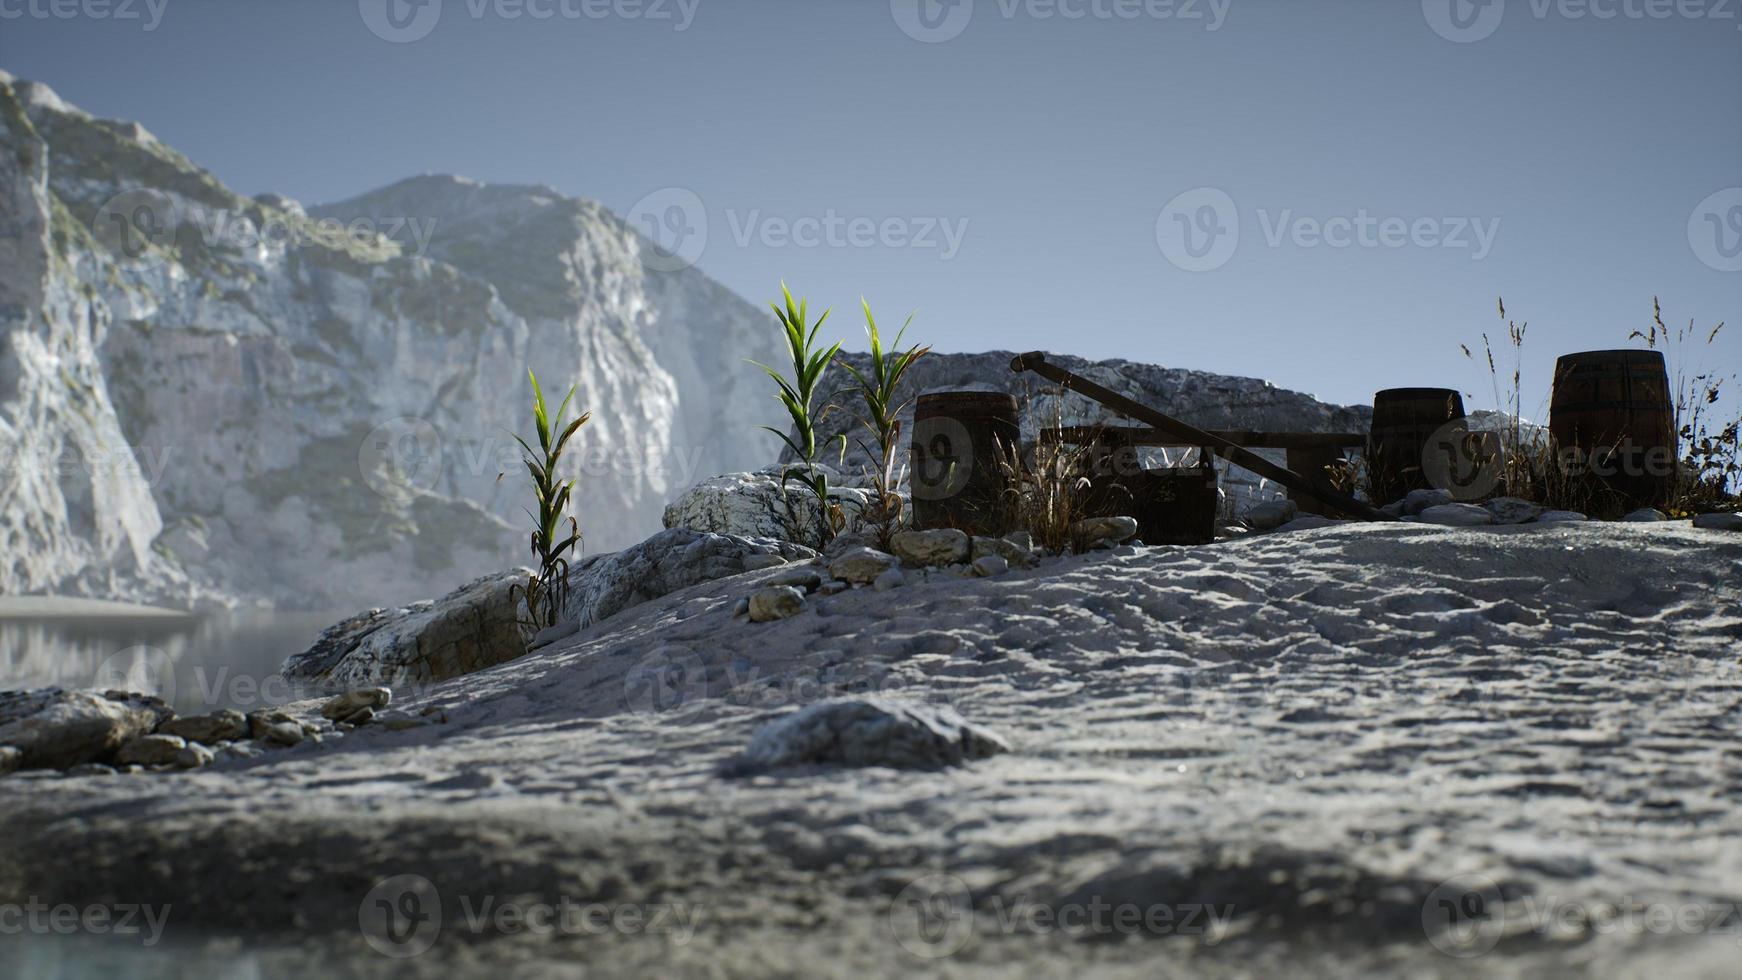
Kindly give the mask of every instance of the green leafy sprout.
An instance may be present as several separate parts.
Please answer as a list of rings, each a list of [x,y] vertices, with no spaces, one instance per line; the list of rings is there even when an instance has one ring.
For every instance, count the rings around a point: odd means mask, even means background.
[[[777,435],[799,462],[783,469],[781,483],[783,494],[790,483],[796,482],[810,490],[818,500],[822,515],[821,535],[825,543],[844,527],[845,518],[840,506],[830,502],[827,473],[815,466],[818,453],[817,424],[823,417],[812,409],[816,391],[829,366],[842,346],[840,342],[821,350],[818,334],[831,311],[826,309],[813,325],[808,322],[808,301],[795,301],[791,291],[782,283],[784,304],[770,303],[784,331],[792,373],[790,378],[768,365],[752,361],[772,378],[778,387],[776,395],[792,420],[792,434],[769,426],[761,427]],[[838,437],[844,454],[846,439],[844,434]]]
[[[567,513],[575,481],[558,478],[557,471],[565,448],[575,432],[591,418],[587,412],[570,421],[564,421],[577,386],[572,385],[553,417],[547,410],[547,404],[534,372],[528,371],[534,395],[533,407],[538,445],[537,450],[519,435],[513,436],[523,449],[523,461],[531,477],[537,513],[526,510],[535,523],[530,538],[532,552],[539,566],[524,584],[516,583],[511,589],[511,597],[517,593],[525,602],[531,627],[536,630],[556,625],[567,591],[568,555],[581,540],[577,519]]]

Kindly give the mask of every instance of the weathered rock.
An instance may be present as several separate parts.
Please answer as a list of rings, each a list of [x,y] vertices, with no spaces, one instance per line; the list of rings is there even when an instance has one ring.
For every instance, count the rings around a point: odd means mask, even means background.
[[[689,489],[666,507],[663,519],[665,527],[741,537],[791,543],[813,548],[823,546],[826,535],[823,513],[814,495],[796,481],[782,486],[778,465],[754,472],[732,473],[714,477]],[[818,466],[829,475],[831,501],[840,506],[850,528],[854,525],[873,496],[866,490],[852,485],[843,475],[825,466]]]
[[[1700,529],[1729,531],[1742,531],[1742,514],[1732,513],[1710,513],[1699,515],[1693,519],[1693,526]]]
[[[1257,503],[1246,512],[1245,521],[1252,529],[1262,531],[1273,530],[1295,519],[1298,514],[1298,503],[1289,499],[1279,499]]]
[[[305,736],[301,726],[293,722],[280,722],[269,725],[265,730],[262,741],[281,746],[294,746],[303,741]]]
[[[799,566],[784,571],[770,578],[767,583],[770,586],[783,586],[801,589],[806,592],[813,592],[820,586],[822,579],[821,573],[815,568],[810,566]]]
[[[1513,497],[1502,497],[1486,501],[1482,506],[1493,516],[1495,524],[1508,525],[1529,523],[1537,519],[1544,511],[1543,507],[1532,502]]]
[[[908,564],[921,567],[933,567],[959,563],[968,560],[971,548],[971,538],[963,531],[954,529],[902,530],[891,537],[891,553]]]
[[[642,603],[706,582],[770,566],[770,559],[779,558],[782,563],[807,561],[818,554],[809,548],[778,540],[746,538],[683,528],[663,531],[630,548],[581,561],[569,575],[564,617],[586,628]]]
[[[376,717],[373,722],[378,726],[388,731],[401,731],[424,727],[434,724],[433,718],[426,716],[414,716],[402,711],[390,711]]]
[[[1432,507],[1454,503],[1455,499],[1450,492],[1442,489],[1418,489],[1409,492],[1403,500],[1403,515],[1408,516],[1417,516]]]
[[[1534,523],[1574,523],[1587,521],[1588,517],[1582,513],[1564,510],[1548,510],[1539,515]]]
[[[1274,529],[1272,533],[1290,533],[1300,531],[1314,530],[1339,525],[1348,522],[1322,516],[1309,514],[1300,516]]]
[[[747,571],[753,571],[786,565],[788,560],[777,554],[753,554],[746,557],[744,561],[744,566]]]
[[[11,745],[0,745],[0,776],[19,770],[23,763],[23,751]]]
[[[973,538],[969,560],[974,561],[990,556],[995,556],[1003,559],[1012,567],[1030,567],[1035,563],[1030,537],[1022,543],[1006,538],[996,538],[977,536]]]
[[[213,750],[197,742],[188,742],[174,757],[173,764],[180,768],[187,769],[200,768],[213,762],[215,757]]]
[[[393,695],[390,688],[380,686],[353,690],[332,698],[323,704],[321,710],[322,717],[332,720],[344,720],[364,709],[381,709],[391,704]]]
[[[183,738],[171,735],[152,734],[135,737],[123,745],[116,754],[116,763],[124,765],[158,766],[175,764],[179,754],[188,744]]]
[[[48,768],[63,769],[83,763],[109,760],[125,742],[155,730],[161,722],[174,716],[165,702],[155,697],[117,692],[66,691],[56,687],[32,691],[0,692],[0,745],[8,745],[20,751],[19,767],[25,769]]]
[[[580,628],[579,624],[572,621],[565,621],[540,629],[525,646],[528,652],[539,650],[559,640],[573,635],[578,632]]]
[[[1070,529],[1071,538],[1075,541],[1085,542],[1092,547],[1108,544],[1117,545],[1135,537],[1140,526],[1134,518],[1123,516],[1112,516],[1084,519],[1073,524]]]
[[[231,709],[222,710],[203,715],[178,717],[162,723],[157,730],[158,734],[174,735],[189,741],[212,745],[222,741],[246,737],[249,731],[248,719],[241,712]]]
[[[1669,520],[1668,515],[1654,508],[1641,508],[1625,515],[1620,519],[1624,522],[1635,523],[1648,523],[1661,522]]]
[[[225,745],[217,750],[216,754],[218,758],[225,760],[245,760],[260,756],[264,752],[257,744],[250,742],[237,741]]]
[[[1482,506],[1466,503],[1449,503],[1428,507],[1417,515],[1420,521],[1425,523],[1451,527],[1472,527],[1493,525],[1495,521],[1494,515]]]
[[[377,710],[372,707],[362,707],[338,720],[337,724],[341,724],[353,729],[371,724],[375,719]],[[305,737],[315,734],[310,732],[305,727],[304,732]]]
[[[1009,750],[1004,740],[989,730],[966,722],[953,709],[882,698],[850,698],[831,700],[811,705],[766,725],[754,735],[742,758],[743,767],[751,770],[820,763],[905,768],[934,768],[956,765]]]
[[[741,616],[747,616],[750,608],[750,599],[747,597],[740,597],[734,604],[731,610],[731,614],[734,618]]]
[[[878,576],[872,583],[874,590],[881,592],[905,586],[907,582],[907,575],[899,568],[891,568]]]
[[[760,590],[750,596],[749,613],[752,622],[769,622],[789,618],[802,612],[805,607],[805,595],[801,590],[788,586],[779,586]]]
[[[115,776],[121,771],[115,767],[100,763],[83,763],[64,770],[64,774],[69,778]],[[128,771],[134,771],[140,768],[136,766],[127,766]]]
[[[280,709],[269,708],[252,711],[247,714],[249,725],[249,737],[255,739],[265,739],[273,726],[283,724],[296,726],[300,734],[301,726],[292,716]]]
[[[832,577],[853,584],[868,584],[875,581],[878,576],[898,565],[898,560],[892,555],[866,547],[858,547],[847,551],[834,558],[829,565],[829,571]]]
[[[851,589],[851,583],[834,579],[830,579],[823,582],[819,588],[819,592],[825,596],[832,596]]]
[[[1004,574],[1009,570],[1009,562],[1001,556],[993,555],[988,555],[975,560],[971,566],[974,574],[979,577],[992,577]]]

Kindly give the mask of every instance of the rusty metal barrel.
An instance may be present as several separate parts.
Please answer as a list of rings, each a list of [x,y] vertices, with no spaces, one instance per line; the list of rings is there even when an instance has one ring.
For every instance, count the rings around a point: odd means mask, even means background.
[[[1424,469],[1424,453],[1433,437],[1447,426],[1466,417],[1461,396],[1455,389],[1424,387],[1384,389],[1375,394],[1367,454],[1371,498],[1377,505],[1399,500],[1412,490],[1429,488],[1431,483]]]
[[[1573,473],[1593,477],[1595,484],[1609,489],[1615,506],[1626,509],[1667,504],[1673,491],[1676,472],[1676,439],[1675,414],[1664,357],[1660,351],[1635,349],[1591,351],[1565,355],[1557,361],[1549,427],[1562,461]]]
[[[1006,478],[1001,463],[1021,448],[1017,397],[1007,393],[983,391],[952,391],[923,394],[917,398],[912,435],[909,475],[912,498],[912,525],[918,529],[953,528],[980,534],[998,534],[1007,531],[1008,509],[1004,497]]]

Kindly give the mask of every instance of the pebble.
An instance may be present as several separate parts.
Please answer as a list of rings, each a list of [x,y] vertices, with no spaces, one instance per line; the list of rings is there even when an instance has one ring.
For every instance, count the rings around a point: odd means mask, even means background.
[[[1495,521],[1494,515],[1482,506],[1466,503],[1447,503],[1428,507],[1417,515],[1423,523],[1452,527],[1472,527],[1493,525]]]
[[[302,727],[293,721],[271,724],[266,728],[263,740],[275,744],[285,746],[292,746],[301,742],[304,737]]]
[[[777,554],[752,554],[744,557],[743,564],[746,571],[754,571],[781,566],[787,564],[786,560]]]
[[[741,616],[748,615],[750,608],[750,601],[749,597],[742,597],[734,603],[731,612],[731,616],[735,618]]]
[[[886,571],[897,566],[898,560],[895,556],[866,547],[856,547],[844,552],[833,559],[829,567],[830,574],[835,578],[854,584],[869,584]]]
[[[878,576],[873,583],[873,588],[880,592],[904,586],[906,582],[906,576],[900,568],[891,568]]]
[[[1417,489],[1409,492],[1403,500],[1403,514],[1415,517],[1431,507],[1453,504],[1454,498],[1450,492],[1442,489]]]
[[[822,581],[822,576],[814,567],[800,566],[773,576],[767,583],[770,586],[782,586],[798,588],[807,592],[816,591]]]
[[[1070,535],[1073,540],[1091,542],[1093,547],[1100,547],[1109,542],[1114,546],[1135,537],[1139,529],[1139,524],[1134,518],[1123,516],[1114,516],[1084,519],[1073,524],[1070,529]]]
[[[923,567],[941,566],[963,562],[970,558],[971,540],[965,532],[954,529],[905,530],[892,536],[890,544],[891,550],[895,556],[912,565]]]
[[[116,756],[116,761],[121,764],[134,764],[150,766],[175,764],[179,754],[188,744],[185,739],[175,735],[154,734],[135,737],[122,745]]]
[[[1246,523],[1254,530],[1266,531],[1275,529],[1295,519],[1298,514],[1298,505],[1294,500],[1280,499],[1264,501],[1251,508],[1245,516]]]
[[[321,715],[330,720],[345,720],[359,711],[366,708],[370,709],[385,708],[392,702],[392,690],[384,686],[353,690],[333,698],[325,703],[321,709]]]
[[[214,759],[214,752],[206,746],[196,742],[188,742],[175,756],[173,764],[184,769],[199,768],[211,763]]]
[[[1589,519],[1584,513],[1564,510],[1549,510],[1539,515],[1534,523],[1565,523],[1584,522]]]
[[[1497,524],[1506,525],[1523,524],[1536,520],[1543,511],[1543,507],[1530,501],[1514,497],[1501,497],[1487,501],[1483,506],[1493,517]]]
[[[974,574],[980,577],[992,577],[1004,574],[1008,571],[1010,566],[1008,561],[1002,557],[994,555],[990,555],[974,560],[972,567]]]
[[[186,740],[209,745],[246,736],[249,730],[248,718],[240,712],[230,709],[223,709],[209,714],[174,718],[158,725],[157,733],[178,736]]]
[[[1643,508],[1629,513],[1620,519],[1624,522],[1635,523],[1661,522],[1669,520],[1668,515],[1654,508]]]

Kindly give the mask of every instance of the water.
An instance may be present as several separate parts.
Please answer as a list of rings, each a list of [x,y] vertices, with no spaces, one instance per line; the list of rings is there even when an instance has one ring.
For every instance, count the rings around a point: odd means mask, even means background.
[[[309,648],[322,629],[346,617],[344,613],[247,612],[168,620],[141,620],[41,618],[0,619],[0,690],[56,686],[71,688],[122,688],[160,695],[185,716],[228,707],[248,711],[297,699],[301,690],[278,673],[286,657]]]

